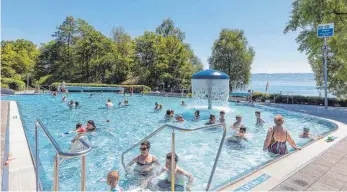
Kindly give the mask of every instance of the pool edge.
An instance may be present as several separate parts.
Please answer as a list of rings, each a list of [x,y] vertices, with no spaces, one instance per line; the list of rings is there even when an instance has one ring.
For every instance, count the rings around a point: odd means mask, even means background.
[[[309,116],[326,121],[333,124],[337,127],[328,133],[324,134],[324,138],[314,141],[308,143],[303,146],[302,150],[296,150],[289,153],[274,160],[273,160],[257,169],[231,182],[217,188],[215,191],[232,191],[237,190],[246,185],[253,182],[259,177],[264,174],[271,176],[266,180],[256,185],[249,189],[251,191],[268,191],[272,189],[292,175],[313,161],[330,148],[342,140],[347,137],[347,124],[334,120],[320,117],[308,114],[304,114]],[[328,143],[324,140],[329,136],[333,135],[337,135],[340,136],[332,142]],[[301,113],[293,110],[285,109],[280,108],[280,109],[294,112]],[[307,151],[311,149],[315,149],[314,153]],[[272,106],[269,108],[277,108]],[[300,160],[301,161],[295,160],[295,158]],[[303,156],[305,157],[303,161]]]
[[[16,101],[9,101],[9,139],[10,147],[9,152],[13,155],[14,159],[9,163],[9,184],[8,191],[36,191],[36,175],[33,161],[31,152],[25,131],[22,122],[18,106]]]

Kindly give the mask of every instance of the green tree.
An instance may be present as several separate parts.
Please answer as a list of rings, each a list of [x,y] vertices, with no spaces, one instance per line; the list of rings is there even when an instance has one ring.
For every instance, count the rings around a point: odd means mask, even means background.
[[[185,33],[180,30],[180,29],[175,27],[173,20],[169,18],[165,19],[164,19],[162,23],[156,28],[156,33],[165,37],[170,36],[174,36],[181,40],[182,42],[185,38]]]
[[[328,59],[328,87],[329,91],[339,97],[347,97],[347,26],[347,0],[295,0],[292,4],[292,13],[290,19],[283,33],[299,30],[299,34],[296,40],[299,44],[298,51],[305,52],[308,57],[309,63],[315,75],[316,82],[318,88],[322,88],[324,84],[323,63],[322,56],[323,52],[321,48],[323,44],[323,40],[318,38],[316,30],[318,25],[324,23],[334,23],[335,27],[335,35],[328,40],[328,44],[331,48],[331,52],[333,52],[334,56]]]
[[[251,66],[255,53],[252,47],[248,46],[248,42],[242,30],[222,29],[220,33],[219,37],[214,43],[212,50],[212,55],[209,59],[209,63],[211,64],[213,69],[219,70],[224,72],[229,75],[230,79],[229,86],[230,90],[243,88],[249,83]]]
[[[122,27],[112,28],[112,35],[113,39],[116,44],[116,49],[118,53],[118,57],[115,64],[110,72],[109,76],[110,82],[121,82],[127,79],[129,75],[133,75],[131,73],[131,69],[132,69],[134,65],[135,53],[135,44],[130,35],[127,33],[125,31]]]
[[[1,41],[1,57],[2,63],[1,78],[10,78],[25,81],[28,75],[32,74],[39,54],[39,50],[37,48],[35,44],[30,41],[25,40],[19,39],[15,41]]]

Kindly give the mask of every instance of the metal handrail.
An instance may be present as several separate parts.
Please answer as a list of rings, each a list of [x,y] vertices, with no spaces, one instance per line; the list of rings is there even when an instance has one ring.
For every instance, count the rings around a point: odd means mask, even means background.
[[[208,191],[210,187],[214,173],[215,170],[217,165],[218,159],[219,159],[222,148],[226,135],[226,126],[223,122],[223,124],[217,124],[209,125],[192,129],[188,129],[174,126],[172,125],[166,124],[162,126],[147,136],[146,137],[130,147],[130,148],[123,152],[121,156],[122,160],[122,165],[126,172],[128,172],[126,165],[125,167],[124,159],[124,155],[139,145],[144,141],[147,140],[152,137],[159,132],[166,128],[172,128],[170,129],[186,132],[191,132],[204,129],[213,128],[223,128],[223,134],[218,151],[214,162],[213,167],[211,171],[208,183],[206,189],[206,191]],[[174,157],[174,155],[171,156]]]
[[[92,147],[86,142],[81,138],[79,139],[80,143],[87,149],[77,152],[66,152],[62,151],[60,147],[53,137],[52,136],[47,129],[39,119],[36,120],[35,129],[35,148],[36,148],[35,152],[36,152],[35,156],[36,166],[36,191],[39,191],[39,160],[38,153],[39,155],[38,138],[38,130],[40,126],[51,143],[54,147],[57,154],[56,155],[54,159],[54,182],[53,191],[58,191],[59,179],[59,159],[60,157],[67,158],[75,158],[80,157],[82,158],[81,179],[81,191],[85,191],[85,183],[86,176],[85,178],[86,171],[85,167],[86,165],[86,158],[85,156],[91,151]]]

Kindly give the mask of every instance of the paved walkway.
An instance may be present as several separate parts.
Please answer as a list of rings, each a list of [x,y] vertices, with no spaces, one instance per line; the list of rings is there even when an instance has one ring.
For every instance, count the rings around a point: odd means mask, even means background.
[[[281,183],[272,189],[272,191],[347,191],[347,137],[330,148],[321,155]],[[316,106],[272,104],[266,104],[271,106],[300,112],[331,119],[347,124],[347,108],[336,108],[330,107],[327,111],[324,107]]]
[[[2,184],[2,179],[4,164],[3,159],[4,161],[4,151],[5,147],[6,129],[7,125],[8,111],[8,101],[1,101],[1,145],[0,143],[1,149],[1,158],[0,162],[2,162],[1,165],[0,182]],[[2,185],[0,187],[1,188]]]

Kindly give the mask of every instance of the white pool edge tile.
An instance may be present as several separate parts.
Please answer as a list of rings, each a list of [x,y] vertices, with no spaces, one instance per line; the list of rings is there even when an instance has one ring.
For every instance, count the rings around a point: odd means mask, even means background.
[[[9,178],[13,178],[9,180],[9,191],[36,191],[36,177],[35,170],[30,151],[20,116],[17,104],[15,101],[10,101],[9,112],[9,151],[15,159],[12,160],[9,164]],[[22,182],[29,179],[33,182]]]

